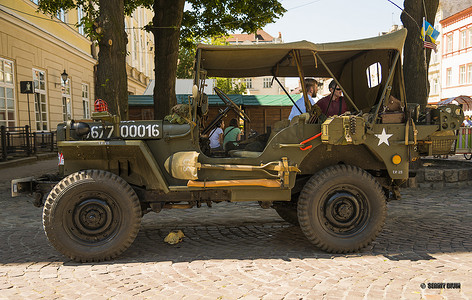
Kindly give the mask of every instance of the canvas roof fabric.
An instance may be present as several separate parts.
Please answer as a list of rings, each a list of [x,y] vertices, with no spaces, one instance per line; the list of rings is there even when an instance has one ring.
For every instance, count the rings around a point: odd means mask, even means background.
[[[390,71],[395,70],[391,84],[392,88],[391,94],[405,103],[403,79],[401,67],[401,55],[407,32],[405,28],[393,33],[376,37],[351,41],[317,44],[306,41],[295,42],[291,43],[219,46],[199,44],[197,53],[198,67],[206,71],[207,77],[243,78],[265,76],[290,77],[299,77],[299,75],[292,50],[300,50],[301,63],[304,77],[321,77],[325,78],[336,77],[346,92],[360,110],[367,111],[379,100],[386,83]],[[368,68],[379,63],[379,84],[373,86],[369,84]],[[394,57],[399,57],[399,63],[394,66]],[[319,58],[327,65],[328,69],[324,67]]]
[[[320,63],[315,62],[313,52],[318,53],[335,74],[340,72],[347,61],[367,51],[374,51],[371,55],[376,56],[375,51],[383,53],[387,50],[395,50],[401,53],[406,36],[406,29],[402,29],[396,32],[382,36],[351,41],[316,44],[306,41],[288,43],[245,45],[236,45],[222,46],[199,44],[197,49],[201,49],[201,67],[208,72],[208,77],[230,77],[235,78],[265,76],[298,77],[298,72],[295,63],[291,60],[281,61],[289,54],[292,49],[297,49],[301,51],[302,62],[305,76],[330,77],[329,73],[324,69]]]

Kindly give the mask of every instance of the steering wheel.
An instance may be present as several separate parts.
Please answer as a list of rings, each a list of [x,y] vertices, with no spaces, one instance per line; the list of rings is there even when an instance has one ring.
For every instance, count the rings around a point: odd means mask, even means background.
[[[214,90],[218,96],[228,107],[232,109],[244,120],[250,123],[251,122],[250,119],[245,112],[240,109],[240,107],[235,104],[220,88],[216,87],[214,87]]]

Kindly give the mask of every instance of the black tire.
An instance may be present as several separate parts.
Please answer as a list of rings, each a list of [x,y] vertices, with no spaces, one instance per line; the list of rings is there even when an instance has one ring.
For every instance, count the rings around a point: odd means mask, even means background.
[[[374,177],[360,168],[347,165],[336,165],[322,170],[311,177],[302,190],[298,203],[298,218],[302,231],[311,242],[322,250],[332,253],[341,253],[356,252],[370,244],[376,237],[382,229],[386,216],[386,199],[381,187]]]
[[[472,158],[472,154],[470,153],[466,154],[464,154],[464,158],[467,160],[471,160]]]
[[[274,206],[274,208],[280,217],[285,221],[295,226],[299,226],[299,224],[297,212],[297,206],[295,205],[288,206],[282,205],[276,205],[278,206]]]
[[[273,207],[281,218],[285,221],[295,226],[299,226],[297,207],[298,199],[300,194],[299,192],[295,194],[292,194],[292,200],[289,202],[284,201],[280,201],[274,202]]]
[[[124,252],[133,242],[139,231],[142,215],[140,204],[134,191],[126,181],[116,175],[109,172],[98,170],[87,170],[74,173],[65,178],[54,187],[46,199],[43,211],[43,225],[48,239],[57,250],[74,261],[83,262],[102,261],[112,259]]]

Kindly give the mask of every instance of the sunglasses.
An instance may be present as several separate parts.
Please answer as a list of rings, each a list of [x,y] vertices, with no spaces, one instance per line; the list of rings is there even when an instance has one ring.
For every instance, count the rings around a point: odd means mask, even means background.
[[[341,88],[336,88],[336,90],[341,90]]]

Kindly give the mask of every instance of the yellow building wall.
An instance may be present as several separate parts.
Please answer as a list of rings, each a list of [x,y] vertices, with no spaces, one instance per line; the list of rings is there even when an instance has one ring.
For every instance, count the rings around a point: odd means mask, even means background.
[[[15,126],[24,126],[29,123],[28,119],[31,118],[32,129],[35,129],[35,116],[34,95],[20,94],[20,81],[33,81],[33,68],[46,72],[46,94],[47,100],[48,130],[54,131],[58,123],[63,122],[63,108],[61,88],[61,73],[65,70],[71,83],[72,118],[78,120],[83,119],[82,88],[82,82],[89,86],[89,111],[93,112],[94,90],[94,67],[97,62],[91,55],[91,41],[79,33],[77,27],[73,25],[78,22],[77,10],[67,11],[65,23],[54,17],[37,12],[37,5],[29,0],[0,0],[0,58],[13,61],[14,67],[15,97]],[[152,11],[142,8],[138,8],[132,17],[126,17],[126,25],[132,27],[127,29],[129,43],[127,48],[131,53],[127,56],[128,94],[142,95],[150,81],[154,76],[154,48],[153,35],[140,29],[152,19]],[[138,37],[139,44],[131,46],[132,41],[131,35]],[[28,101],[30,113],[28,118]]]
[[[57,124],[63,122],[63,109],[61,89],[61,73],[66,69],[71,83],[72,118],[83,119],[82,83],[89,84],[89,98],[90,108],[93,104],[94,78],[93,71],[96,60],[91,57],[90,52],[91,42],[71,28],[64,24],[42,20],[30,20],[21,13],[0,11],[0,57],[14,62],[15,99],[16,111],[16,126],[23,126],[28,124],[28,96],[20,93],[20,81],[33,81],[33,68],[46,72],[46,87],[48,122],[48,130],[55,130]],[[35,118],[34,95],[29,95],[29,103],[31,123],[33,130],[35,129]],[[16,0],[4,5],[11,5],[16,4],[26,11],[30,6],[26,1]],[[32,21],[40,23],[48,29],[47,31]],[[59,35],[53,35],[52,31]]]

